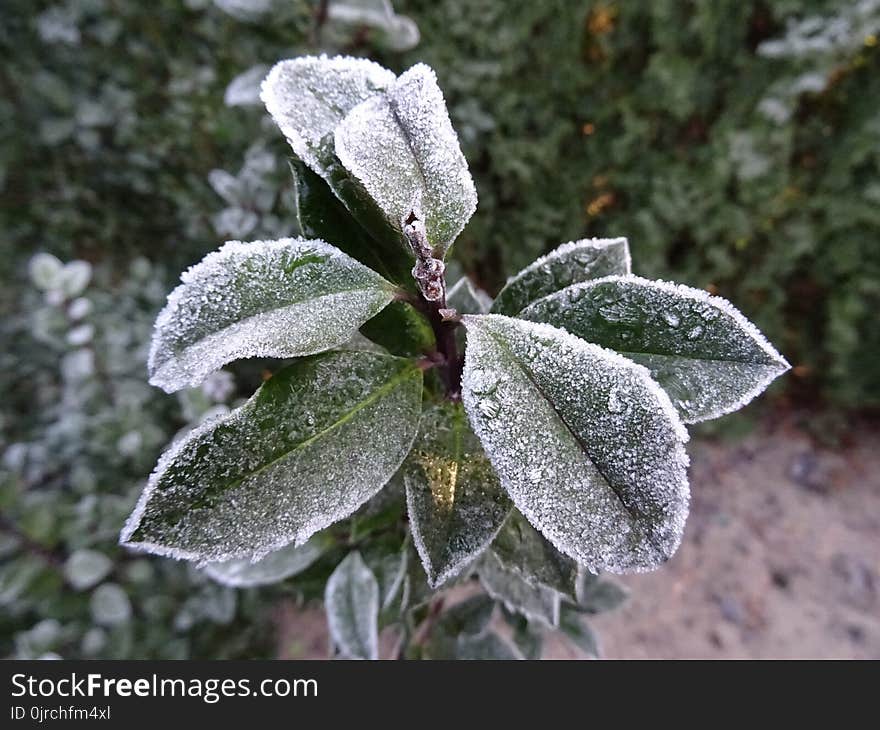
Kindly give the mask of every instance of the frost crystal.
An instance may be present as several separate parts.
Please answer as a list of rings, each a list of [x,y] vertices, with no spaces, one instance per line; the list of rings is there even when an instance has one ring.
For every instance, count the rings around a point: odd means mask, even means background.
[[[645,366],[668,394],[686,422],[707,420],[737,410],[763,391],[773,380],[789,368],[788,363],[744,316],[726,300],[689,287],[630,276],[605,278],[572,286],[535,302],[520,314],[525,319],[549,323],[586,340],[612,349]]]
[[[414,211],[424,216],[428,238],[438,258],[442,258],[476,209],[477,194],[433,70],[418,63],[402,75],[381,94],[371,97],[350,111],[335,130],[335,150],[343,166],[359,180],[384,213],[390,225],[402,234],[403,221]]]
[[[331,537],[324,533],[318,533],[310,538],[305,544],[300,545],[290,544],[267,554],[255,562],[245,558],[207,564],[204,568],[205,572],[214,580],[224,585],[239,588],[251,587],[276,583],[305,571],[324,553],[333,541]]]
[[[671,556],[680,541],[688,506],[686,432],[670,400],[642,366],[556,328],[495,315],[464,316],[468,337],[462,399],[472,424],[504,486],[519,510],[556,548],[591,570],[625,571],[651,569]]]
[[[373,96],[394,82],[395,74],[368,60],[339,56],[331,58],[322,55],[318,57],[304,57],[282,61],[274,66],[262,84],[261,99],[300,159],[322,177],[327,177],[333,152],[333,131],[349,111],[365,100]]]
[[[492,312],[514,316],[533,301],[573,284],[614,274],[625,275],[631,272],[631,260],[627,238],[609,239],[585,239],[563,244],[545,256],[541,257],[509,280],[498,296],[492,308]]]
[[[378,632],[377,625],[379,605],[379,588],[375,577],[358,552],[352,552],[339,564],[327,582],[325,590],[325,606],[331,638],[343,657],[351,659],[378,659]]]
[[[330,349],[350,339],[363,323],[379,312],[393,297],[392,285],[341,251],[319,240],[283,239],[250,243],[230,242],[182,275],[182,283],[170,294],[167,304],[157,318],[148,364],[152,383],[169,392],[201,383],[208,375],[232,360],[251,357],[296,357]]]
[[[403,468],[412,536],[432,589],[458,573],[488,546],[500,528],[511,507],[478,440],[471,430],[461,405],[449,403],[430,409],[423,415],[418,439]]]
[[[422,394],[422,372],[408,360],[365,352],[338,352],[300,359],[269,379],[245,405],[226,416],[213,419],[192,430],[163,454],[121,536],[121,541],[137,548],[173,557],[208,562],[217,562],[244,557],[255,560],[290,543],[302,544],[314,533],[351,514],[387,482],[403,462],[416,434]]]

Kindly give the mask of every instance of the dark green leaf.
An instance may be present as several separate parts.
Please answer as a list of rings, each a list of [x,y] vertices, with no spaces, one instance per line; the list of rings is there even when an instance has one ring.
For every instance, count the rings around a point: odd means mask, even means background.
[[[413,357],[434,351],[436,347],[436,341],[432,328],[424,316],[408,303],[403,301],[393,301],[380,312],[361,327],[361,331],[366,337],[382,346],[394,355]]]

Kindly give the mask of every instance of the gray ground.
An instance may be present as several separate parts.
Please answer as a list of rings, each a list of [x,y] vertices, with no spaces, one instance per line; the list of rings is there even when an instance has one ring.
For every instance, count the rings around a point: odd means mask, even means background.
[[[673,559],[657,572],[621,578],[633,593],[626,607],[594,620],[607,658],[770,658],[775,657],[880,658],[880,433],[874,429],[858,428],[849,447],[835,450],[818,448],[809,437],[788,423],[761,428],[741,442],[731,443],[697,440],[690,444],[692,504],[683,544]],[[326,657],[326,633],[321,612],[285,610],[282,622],[281,655],[293,657]],[[577,654],[563,642],[551,641],[547,653],[554,658],[573,658]]]

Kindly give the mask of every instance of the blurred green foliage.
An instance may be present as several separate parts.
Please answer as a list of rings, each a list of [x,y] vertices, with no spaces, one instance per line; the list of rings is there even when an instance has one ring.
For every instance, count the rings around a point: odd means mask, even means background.
[[[316,1],[260,0],[264,13],[243,11],[249,3],[229,0],[5,0],[0,35],[0,234],[4,256],[0,257],[0,393],[0,656],[272,656],[270,608],[278,595],[304,596],[288,587],[236,592],[212,583],[188,565],[127,555],[116,547],[116,535],[160,450],[174,434],[233,398],[195,390],[176,400],[147,387],[144,361],[151,323],[178,271],[228,238],[259,238],[295,232],[287,146],[253,100],[254,66],[317,50],[370,56],[396,70],[422,60],[435,67],[480,193],[479,210],[457,243],[454,255],[493,293],[506,277],[563,241],[588,236],[629,236],[639,275],[671,278],[720,293],[756,322],[797,367],[787,382],[794,395],[846,407],[880,405],[880,329],[874,323],[880,293],[880,0],[658,0],[650,2],[543,0],[397,0],[394,7],[418,23],[422,43],[403,54],[378,33],[315,24]],[[90,261],[95,270],[88,288],[74,295],[39,292],[28,282],[28,261],[38,251]],[[227,105],[229,83],[251,69],[251,79]],[[70,312],[74,299],[89,299],[88,313]],[[313,594],[319,594],[327,567],[317,566]]]

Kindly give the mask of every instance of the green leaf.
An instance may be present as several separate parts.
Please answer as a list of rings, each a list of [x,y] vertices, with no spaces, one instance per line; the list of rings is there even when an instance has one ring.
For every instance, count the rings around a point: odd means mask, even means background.
[[[456,309],[461,314],[484,314],[490,311],[492,304],[492,299],[487,293],[475,286],[468,276],[464,276],[448,289],[446,301],[448,307]]]
[[[532,302],[576,283],[616,274],[625,275],[631,272],[631,261],[627,238],[610,239],[585,239],[563,244],[545,256],[541,257],[509,280],[494,302],[491,312],[515,316]]]
[[[204,568],[207,575],[220,584],[237,588],[246,588],[277,583],[305,571],[334,544],[333,537],[326,533],[317,533],[302,545],[290,544],[267,554],[255,562],[247,558],[242,558],[221,562],[208,563]]]
[[[458,639],[455,653],[453,658],[460,660],[498,660],[507,661],[524,659],[519,653],[509,642],[493,632],[489,632],[477,637],[463,636]]]
[[[495,602],[485,594],[478,594],[461,601],[450,608],[444,611],[438,624],[441,629],[453,637],[462,635],[477,636],[482,634],[487,630],[495,608]]]
[[[350,553],[339,565],[327,581],[324,600],[331,639],[343,657],[350,659],[378,659],[378,632],[379,588],[375,577],[357,551]]]
[[[407,302],[397,300],[392,302],[361,327],[361,332],[367,337],[385,348],[394,355],[415,357],[436,350],[436,340],[432,329],[426,318]]]
[[[335,151],[341,163],[363,186],[384,213],[389,225],[402,234],[403,220],[414,210],[425,222],[428,237],[437,257],[442,258],[476,209],[477,198],[474,186],[433,71],[423,64],[417,64],[403,74],[380,94],[369,98],[350,111],[337,127],[335,133]]]
[[[490,548],[482,557],[477,568],[478,577],[485,590],[495,600],[500,602],[510,611],[515,612],[531,620],[539,621],[553,627],[558,623],[560,606],[560,597],[557,592],[537,584],[533,585],[524,580],[520,574],[506,569]]]
[[[408,360],[365,352],[333,352],[298,360],[269,379],[246,404],[228,415],[204,423],[179,440],[163,455],[120,539],[131,546],[174,557],[215,563],[241,557],[256,559],[289,543],[302,544],[317,531],[351,514],[386,483],[401,464],[416,434],[422,395],[422,372]]]
[[[577,563],[567,556],[561,553],[529,523],[517,509],[512,511],[492,544],[492,550],[505,568],[516,573],[530,584],[539,584],[575,599],[578,582],[579,570]]]
[[[602,656],[597,637],[589,625],[578,612],[565,604],[561,606],[559,629],[571,642],[589,656],[597,658]]]
[[[580,581],[576,597],[578,609],[586,613],[596,614],[611,611],[625,603],[629,596],[628,590],[620,584],[610,579],[589,574],[585,574]]]
[[[330,58],[323,56],[307,56],[281,61],[273,67],[262,84],[261,99],[299,158],[322,177],[328,177],[328,160],[333,158],[333,132],[342,119],[356,106],[394,83],[395,75],[390,71],[366,59],[338,56]]]
[[[468,337],[463,386],[463,401],[471,422],[505,488],[519,510],[557,549],[591,570],[627,571],[652,568],[669,558],[680,542],[688,507],[687,456],[683,447],[688,435],[666,394],[659,388],[645,368],[551,326],[494,315],[464,316]]]
[[[510,509],[510,502],[504,493],[479,441],[471,430],[461,403],[446,403],[427,410],[422,417],[419,436],[403,468],[412,537],[432,588],[437,587],[462,570],[489,545],[497,533]]]
[[[686,423],[711,419],[739,409],[763,391],[777,377],[789,369],[788,363],[747,319],[726,300],[689,287],[627,276],[607,278],[572,286],[533,303],[520,314],[525,319],[549,323],[591,342],[613,349],[650,370],[654,378],[667,392]]]
[[[391,281],[406,285],[413,285],[413,279],[410,272],[411,264],[408,257],[401,256],[398,242],[395,238],[376,241],[354,218],[343,203],[322,178],[299,160],[293,159],[290,166],[294,176],[298,223],[304,236],[323,240],[333,245]]]
[[[347,342],[363,323],[383,309],[394,297],[394,286],[338,249],[318,240],[283,239],[250,243],[230,242],[182,275],[182,283],[168,296],[168,302],[157,318],[149,359],[150,382],[169,392],[201,383],[208,375],[232,360],[253,357],[293,358],[329,349]]]

